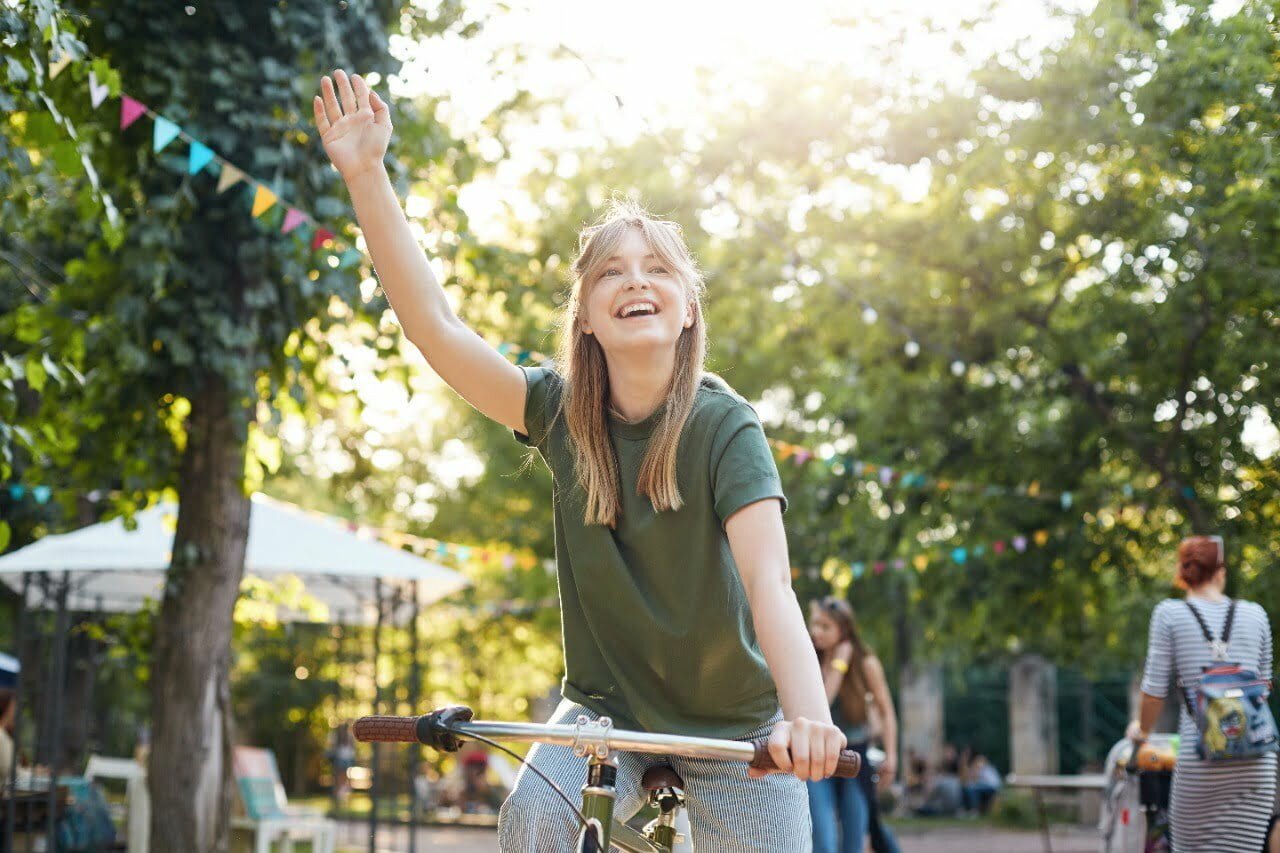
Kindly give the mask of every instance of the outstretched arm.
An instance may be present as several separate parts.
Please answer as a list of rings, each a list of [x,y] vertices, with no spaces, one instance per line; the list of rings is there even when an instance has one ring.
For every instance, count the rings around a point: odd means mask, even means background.
[[[456,316],[422,249],[415,240],[382,162],[392,131],[389,107],[358,75],[348,76],[341,68],[333,74],[337,84],[327,76],[321,81],[321,93],[312,104],[325,150],[346,183],[379,280],[406,335],[446,383],[483,414],[512,429],[524,432],[525,377],[521,370],[507,361]]]

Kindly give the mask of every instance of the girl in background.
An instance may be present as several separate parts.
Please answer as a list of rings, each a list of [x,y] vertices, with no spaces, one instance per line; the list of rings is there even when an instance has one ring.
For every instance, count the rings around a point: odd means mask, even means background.
[[[897,724],[895,708],[880,661],[861,639],[852,606],[845,600],[830,595],[811,605],[810,634],[818,654],[833,722],[844,730],[849,746],[863,756],[862,773],[855,779],[831,778],[809,783],[810,804],[815,853],[862,853],[868,836],[876,853],[898,853],[899,847],[891,831],[879,819],[877,790],[890,785],[895,777],[897,762]],[[867,761],[867,751],[872,735],[868,695],[881,722],[886,758],[876,772]]]

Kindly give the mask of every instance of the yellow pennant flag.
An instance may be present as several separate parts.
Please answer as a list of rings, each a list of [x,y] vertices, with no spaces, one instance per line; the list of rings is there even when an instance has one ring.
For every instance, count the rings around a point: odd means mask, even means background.
[[[71,57],[65,55],[49,66],[49,73],[50,79],[56,78],[67,66],[71,61]]]
[[[1042,546],[1046,544],[1049,538],[1049,533],[1045,530],[1040,530],[1035,532],[1034,537],[1036,544]]]
[[[256,218],[269,209],[277,202],[277,196],[262,184],[258,184],[256,189],[252,212],[252,216]]]
[[[922,571],[927,567],[928,559],[926,555],[920,554],[913,559],[913,564],[918,571]]]
[[[220,194],[233,185],[244,179],[245,173],[237,168],[225,162],[221,164],[221,170],[216,190]]]

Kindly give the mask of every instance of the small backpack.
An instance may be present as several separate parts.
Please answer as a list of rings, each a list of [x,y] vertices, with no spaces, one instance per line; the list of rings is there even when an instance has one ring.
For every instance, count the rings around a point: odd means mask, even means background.
[[[1205,667],[1193,701],[1192,696],[1179,679],[1179,684],[1188,712],[1198,729],[1197,753],[1202,759],[1213,761],[1252,758],[1276,751],[1278,738],[1275,720],[1268,703],[1271,684],[1252,671],[1226,660],[1236,604],[1233,599],[1229,606],[1221,640],[1216,640],[1199,612],[1189,601],[1185,601],[1210,646],[1213,663]]]

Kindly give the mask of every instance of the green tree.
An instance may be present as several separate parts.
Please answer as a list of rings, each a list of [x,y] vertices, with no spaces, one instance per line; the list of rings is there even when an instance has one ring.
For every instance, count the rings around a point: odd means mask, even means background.
[[[283,203],[256,221],[248,215],[244,191],[217,193],[208,172],[185,177],[186,146],[172,145],[153,157],[144,153],[146,120],[120,133],[102,132],[84,142],[105,191],[118,205],[124,240],[95,232],[97,219],[76,207],[73,192],[45,198],[43,215],[23,233],[65,276],[31,315],[41,322],[57,315],[77,320],[48,326],[51,352],[80,354],[86,367],[84,389],[59,402],[79,426],[65,430],[84,439],[59,474],[73,484],[117,482],[116,508],[125,510],[165,487],[176,488],[181,505],[172,564],[156,628],[153,668],[152,836],[163,849],[225,849],[229,810],[228,657],[232,607],[240,584],[249,507],[259,406],[314,392],[313,368],[325,354],[323,331],[347,315],[377,313],[386,305],[362,297],[359,275],[318,263],[305,241],[279,235]],[[341,64],[386,76],[398,67],[387,49],[391,32],[413,39],[451,29],[466,37],[477,29],[455,2],[425,10],[389,1],[360,7],[316,2],[254,8],[228,2],[186,7],[142,2],[85,5],[79,33],[89,56],[107,60],[120,75],[111,92],[134,96],[328,226],[350,245],[355,235],[336,225],[347,213],[331,171],[310,137],[309,101],[319,75]],[[444,174],[465,175],[469,154],[406,104],[398,119],[418,145],[416,166],[448,159]],[[88,71],[67,69],[50,89],[76,125],[91,112],[83,87]],[[29,322],[26,305],[13,323]]]

